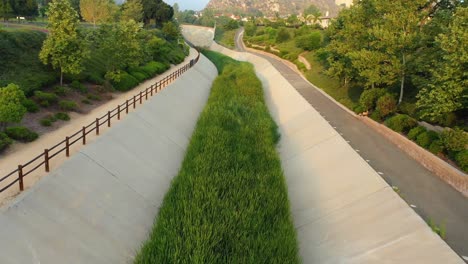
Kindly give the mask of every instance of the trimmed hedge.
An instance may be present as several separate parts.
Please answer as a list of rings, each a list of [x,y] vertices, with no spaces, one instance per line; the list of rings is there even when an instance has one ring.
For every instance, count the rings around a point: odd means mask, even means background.
[[[422,147],[428,149],[434,141],[439,139],[439,135],[437,132],[431,131],[427,131],[418,135],[416,139],[416,143]]]
[[[116,81],[112,81],[112,84],[116,90],[121,91],[128,91],[132,89],[138,85],[139,83],[139,81],[134,77],[126,72],[122,72],[120,76],[120,80],[118,82]]]
[[[392,129],[393,130],[400,133],[406,133],[411,129],[417,126],[417,121],[409,116],[401,114],[398,114],[394,116],[389,118],[385,121],[385,125]]]
[[[52,93],[49,93],[40,91],[36,91],[34,94],[35,98],[38,100],[40,105],[44,107],[47,107],[58,102],[59,98],[56,94]]]
[[[409,139],[415,141],[418,135],[427,131],[427,129],[425,127],[421,126],[417,126],[409,131],[408,135],[407,135]]]
[[[39,136],[38,134],[25,127],[19,126],[15,126],[17,127],[8,127],[5,131],[6,134],[12,139],[23,142],[31,142],[37,139]]]
[[[468,172],[468,150],[465,149],[457,154],[455,158],[458,165],[463,171]]]

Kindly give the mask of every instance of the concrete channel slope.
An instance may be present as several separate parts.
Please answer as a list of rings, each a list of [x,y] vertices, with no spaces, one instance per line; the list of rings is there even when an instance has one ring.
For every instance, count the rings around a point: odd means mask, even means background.
[[[180,77],[173,83],[140,107],[94,142],[84,148],[29,190],[20,195],[7,207],[0,210],[0,263],[131,263],[135,254],[146,239],[152,227],[154,218],[173,177],[177,174],[200,112],[206,103],[212,83],[217,74],[217,69],[202,55],[198,64]]]
[[[429,227],[355,151],[267,60],[251,54],[232,51],[213,43],[211,49],[225,54],[239,60],[251,62],[255,67],[258,75],[264,86],[266,100],[271,113],[280,128],[281,136],[279,151],[287,182],[293,217],[299,240],[301,259],[306,263],[463,263],[462,259],[441,239]],[[202,37],[208,34],[196,34],[204,28],[195,29],[191,28],[195,31],[185,37],[195,36]]]

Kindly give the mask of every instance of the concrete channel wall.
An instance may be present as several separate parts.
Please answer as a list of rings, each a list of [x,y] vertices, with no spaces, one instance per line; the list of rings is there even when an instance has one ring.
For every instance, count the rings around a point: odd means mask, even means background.
[[[91,144],[85,147],[29,190],[24,192],[7,207],[0,210],[0,263],[131,263],[136,253],[151,231],[154,218],[173,177],[177,174],[199,115],[206,103],[212,83],[217,74],[217,70],[211,62],[201,55],[200,62],[172,84],[144,104]]]
[[[356,152],[268,61],[252,54],[235,52],[213,43],[211,49],[225,54],[238,60],[247,61],[253,64],[264,86],[265,98],[271,113],[280,128],[281,138],[278,149],[286,179],[293,217],[298,237],[301,257],[304,263],[445,263],[463,263],[460,257],[438,236],[428,226]],[[205,29],[191,27],[186,30],[194,30],[185,37],[194,36],[200,38],[208,34],[197,34]]]

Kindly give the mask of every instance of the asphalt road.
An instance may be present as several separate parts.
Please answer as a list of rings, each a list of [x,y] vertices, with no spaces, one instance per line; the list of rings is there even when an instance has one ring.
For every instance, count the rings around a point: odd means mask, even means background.
[[[383,178],[389,185],[398,187],[404,200],[422,217],[427,221],[431,219],[437,223],[446,226],[446,241],[450,247],[468,262],[468,199],[425,168],[418,162],[413,159],[388,140],[347,112],[321,93],[319,89],[303,79],[299,74],[288,67],[280,60],[259,53],[255,53],[271,62],[274,66],[296,89],[315,109],[321,113],[324,117],[349,143]],[[239,31],[236,35],[236,50],[245,51],[242,41],[243,31]]]

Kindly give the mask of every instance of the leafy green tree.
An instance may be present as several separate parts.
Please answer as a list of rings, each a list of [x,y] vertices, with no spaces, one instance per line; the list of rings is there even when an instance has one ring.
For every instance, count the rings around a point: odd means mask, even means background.
[[[49,10],[48,12],[49,22],[48,26],[49,34],[47,38],[44,42],[41,50],[39,56],[44,64],[51,64],[54,69],[60,69],[60,85],[63,85],[63,73],[78,74],[83,70],[83,60],[87,57],[89,52],[83,39],[79,34],[77,28],[79,24],[78,16],[68,0],[55,0],[49,4]]]
[[[22,90],[16,84],[10,84],[5,87],[0,88],[0,127],[3,131],[7,124],[12,123],[17,123],[21,121],[23,117],[27,110],[23,105],[23,103],[26,99],[26,98]]]
[[[244,26],[245,32],[245,34],[248,36],[254,36],[257,30],[257,27],[255,23],[253,22],[247,22],[247,24],[246,22]]]
[[[2,17],[4,21],[13,15],[13,9],[9,1],[7,0],[0,0],[0,17]]]
[[[163,24],[163,26],[162,31],[167,39],[171,39],[173,40],[177,39],[180,35],[181,34],[179,26],[177,25],[173,22],[170,21]]]
[[[128,21],[121,21],[120,23],[106,24],[100,26],[97,41],[97,49],[100,54],[103,54],[103,58],[105,58],[106,75],[106,79],[118,81],[122,70],[128,67],[137,66],[142,62],[142,49],[138,37],[141,30],[141,25],[132,20]]]
[[[12,7],[14,12],[15,16],[28,16],[26,17],[36,16],[38,13],[38,4],[36,0],[14,0],[9,2]]]
[[[109,22],[112,21],[115,15],[116,11],[116,6],[114,2],[109,0],[80,0],[80,7],[81,15],[85,21],[92,23],[95,27],[97,23]]]
[[[281,43],[286,41],[290,39],[291,37],[291,36],[287,30],[286,28],[280,28],[277,33],[276,37],[276,41],[277,43]]]
[[[433,75],[431,83],[420,91],[417,97],[418,99],[417,105],[421,110],[422,117],[434,120],[448,113],[451,113],[468,107],[468,79],[467,75],[468,69],[468,7],[459,7],[454,15],[453,21],[450,25],[446,34],[440,34],[437,38],[437,42],[440,46],[443,53],[441,60],[432,71]]]
[[[143,6],[141,2],[141,0],[131,0],[133,1],[128,1],[123,4],[122,7],[121,20],[126,21],[130,20],[134,20],[136,22],[141,22],[143,19]]]
[[[147,26],[153,18],[156,24],[157,25],[162,26],[164,22],[170,21],[174,15],[174,11],[172,7],[161,0],[142,0],[143,10],[143,21]]]

